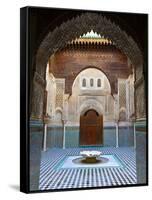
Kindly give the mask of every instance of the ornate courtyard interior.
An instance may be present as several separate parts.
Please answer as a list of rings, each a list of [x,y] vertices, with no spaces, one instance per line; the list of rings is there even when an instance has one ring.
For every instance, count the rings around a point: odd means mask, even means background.
[[[120,186],[142,184],[146,184],[146,143],[147,139],[146,122],[146,101],[144,69],[146,66],[143,53],[134,38],[118,25],[104,15],[90,12],[85,12],[65,21],[48,32],[41,42],[34,58],[33,76],[31,79],[31,88],[30,139],[30,190],[44,190],[104,187],[111,186]],[[102,162],[94,163],[81,163],[81,151],[100,151]]]

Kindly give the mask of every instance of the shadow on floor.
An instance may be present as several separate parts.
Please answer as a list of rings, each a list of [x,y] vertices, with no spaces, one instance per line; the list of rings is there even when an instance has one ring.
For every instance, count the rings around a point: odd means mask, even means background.
[[[20,186],[18,185],[9,185],[10,188],[17,191],[20,191]]]

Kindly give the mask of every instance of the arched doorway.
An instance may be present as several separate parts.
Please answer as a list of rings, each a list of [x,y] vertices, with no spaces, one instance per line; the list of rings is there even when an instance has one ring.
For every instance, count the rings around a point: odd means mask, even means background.
[[[103,115],[99,115],[95,110],[91,109],[87,111],[82,115],[80,117],[80,145],[85,145],[89,146],[93,145],[102,145],[103,143]]]

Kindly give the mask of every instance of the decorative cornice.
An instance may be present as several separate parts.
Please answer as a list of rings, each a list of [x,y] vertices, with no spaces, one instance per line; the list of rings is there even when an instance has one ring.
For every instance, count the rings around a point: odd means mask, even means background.
[[[69,41],[68,44],[79,45],[96,45],[94,46],[99,45],[113,45],[113,42],[110,40],[103,38],[98,39],[94,38],[79,38],[74,40],[73,39],[70,43]]]

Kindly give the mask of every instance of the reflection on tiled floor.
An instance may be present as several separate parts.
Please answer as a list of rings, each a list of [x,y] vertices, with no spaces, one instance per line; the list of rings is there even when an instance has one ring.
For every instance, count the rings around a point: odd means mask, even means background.
[[[66,158],[70,158],[73,156],[79,156],[79,152],[83,150],[83,148],[64,149],[50,149],[46,152],[42,152],[40,171],[39,190],[58,189],[75,188],[90,187],[113,186],[117,185],[121,185],[136,184],[136,169],[135,152],[133,148],[105,148],[99,147],[97,148],[85,148],[85,150],[89,149],[90,150],[100,150],[105,155],[112,155],[116,160],[119,165],[114,165],[102,167],[80,167],[76,168],[74,167],[70,168],[66,167],[62,167],[65,162]]]

